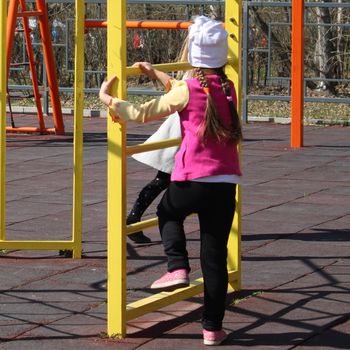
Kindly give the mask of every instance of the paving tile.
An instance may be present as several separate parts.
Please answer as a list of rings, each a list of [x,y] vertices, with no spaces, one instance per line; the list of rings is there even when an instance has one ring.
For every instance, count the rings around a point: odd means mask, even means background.
[[[245,140],[242,147],[243,191],[242,244],[242,291],[230,294],[224,325],[229,337],[221,348],[240,349],[348,349],[350,300],[349,248],[350,144],[348,128],[305,126],[305,148],[291,149],[289,143],[290,125],[250,123],[244,126]],[[202,294],[128,322],[128,338],[121,340],[104,338],[107,327],[106,301],[107,265],[107,197],[106,168],[107,153],[106,118],[87,118],[84,122],[83,260],[75,260],[59,257],[57,251],[2,251],[0,257],[1,285],[0,350],[93,349],[203,349],[200,320],[201,316]],[[69,239],[71,235],[72,177],[72,117],[65,117],[68,136],[42,135],[7,135],[7,227],[8,239],[51,239]],[[166,261],[157,226],[144,231],[153,240],[152,244],[138,246],[127,239],[127,302],[140,299],[153,293],[148,287],[166,268]],[[156,175],[154,170],[128,157],[127,211],[131,207],[140,189]],[[193,278],[200,277],[198,221],[192,216],[185,223]],[[161,121],[145,125],[128,124],[128,144],[134,144],[145,141],[160,125]],[[155,217],[157,199],[145,213],[144,218]]]

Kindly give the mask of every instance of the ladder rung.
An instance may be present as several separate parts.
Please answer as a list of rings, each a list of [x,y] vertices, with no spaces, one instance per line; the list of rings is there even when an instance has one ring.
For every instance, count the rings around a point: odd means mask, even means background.
[[[23,66],[27,66],[31,63],[27,62],[23,62],[19,63],[11,63],[10,66],[13,67]]]
[[[17,13],[17,17],[29,17],[42,16],[42,12],[40,11],[22,11],[24,12],[19,12]]]
[[[15,31],[19,33],[25,32],[24,28],[16,28],[16,30]],[[29,33],[33,31],[32,30],[30,27],[28,30]]]
[[[32,95],[10,95],[9,93],[8,97],[11,99],[18,99],[29,98],[33,98],[36,96]]]

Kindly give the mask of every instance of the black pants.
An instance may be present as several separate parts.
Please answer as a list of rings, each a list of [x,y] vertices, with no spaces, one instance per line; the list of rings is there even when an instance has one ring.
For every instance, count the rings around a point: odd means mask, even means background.
[[[227,262],[227,242],[234,215],[236,185],[227,183],[205,183],[190,181],[183,182],[171,182],[158,207],[159,228],[168,260],[168,272],[181,268],[190,269],[186,247],[186,239],[183,224],[186,217],[193,213],[197,213],[199,218],[201,246],[200,251],[200,259],[204,282],[204,307],[202,323],[204,328],[208,330],[221,330],[223,321],[228,283]]]

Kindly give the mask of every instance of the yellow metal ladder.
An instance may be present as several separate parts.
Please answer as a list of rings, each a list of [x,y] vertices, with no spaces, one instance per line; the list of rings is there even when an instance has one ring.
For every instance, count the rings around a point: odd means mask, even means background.
[[[82,248],[82,189],[83,149],[83,122],[84,82],[84,0],[76,0],[77,14],[75,18],[75,25],[76,33],[75,37],[81,39],[75,41],[75,55],[76,59],[75,63],[74,100],[74,133],[73,166],[72,172],[73,182],[72,236],[73,237],[69,240],[38,241],[28,240],[8,240],[6,237],[6,179],[6,86],[7,80],[6,39],[6,9],[7,1],[2,1],[0,7],[0,105],[0,211],[0,249],[13,250],[65,250],[72,251],[73,258],[81,258]]]
[[[108,336],[126,337],[126,325],[127,321],[197,294],[203,290],[203,284],[201,278],[195,281],[188,287],[171,292],[163,292],[127,305],[126,300],[126,235],[156,223],[155,219],[126,227],[126,156],[134,153],[156,148],[154,144],[142,149],[145,145],[140,145],[135,148],[126,148],[126,127],[124,123],[117,124],[108,119],[108,272]],[[137,68],[126,67],[126,0],[107,0],[107,47],[108,77],[116,75],[119,80],[112,90],[112,94],[126,100],[126,79],[128,75],[141,74]],[[234,81],[237,91],[238,99],[240,103],[240,47],[241,1],[233,0],[227,0],[225,6],[225,25],[229,35],[229,49],[230,63],[227,67],[226,72],[230,79]],[[231,289],[238,290],[241,283],[240,252],[241,208],[241,191],[239,187],[236,199],[237,203],[235,216],[229,241],[229,255],[228,259],[229,283]],[[157,146],[173,146],[176,140],[162,142]],[[157,69],[168,71],[171,65],[155,65]],[[176,64],[171,64],[172,70],[176,70]]]

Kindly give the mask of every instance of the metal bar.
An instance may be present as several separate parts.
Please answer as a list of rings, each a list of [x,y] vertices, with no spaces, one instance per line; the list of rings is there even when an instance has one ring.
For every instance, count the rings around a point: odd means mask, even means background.
[[[271,52],[272,54],[271,45],[271,41],[272,43],[271,36],[271,27],[269,24],[268,29],[268,41],[267,39],[268,45],[268,53],[267,57],[268,61],[267,68],[267,75],[269,78],[270,80],[271,76]]]
[[[23,17],[22,22],[24,30],[24,34],[26,45],[27,54],[28,58],[31,75],[30,75],[32,82],[34,98],[37,109],[37,117],[40,129],[44,130],[46,128],[45,125],[42,106],[41,101],[41,95],[39,90],[39,86],[38,82],[36,64],[30,34],[31,30],[29,25],[29,21],[27,17]],[[25,0],[20,0],[20,5],[23,12],[26,8],[26,4]]]
[[[294,0],[293,0],[289,2],[280,2],[258,1],[247,1],[248,5],[248,6],[255,7],[292,7],[292,4],[294,4]],[[305,8],[319,7],[338,8],[350,8],[350,3],[331,3],[311,2],[306,2],[305,4]],[[136,0],[128,0],[132,2]]]
[[[169,305],[177,302],[194,296],[200,294],[203,290],[203,278],[199,278],[191,282],[191,283],[188,287],[182,288],[172,292],[161,292],[146,298],[134,302],[127,305],[127,321],[131,320],[141,316],[145,314],[162,308]],[[235,283],[239,278],[239,272],[234,270],[228,272],[229,278],[229,283]]]
[[[8,72],[6,60],[7,55],[6,44],[7,9],[7,1],[1,1],[0,6],[0,244],[6,237],[6,105],[7,83],[7,72]]]
[[[241,80],[242,74],[241,67],[241,48],[242,42],[241,38],[242,18],[242,1],[231,1],[227,0],[225,3],[225,27],[229,34],[228,41],[229,56],[234,59],[230,59],[225,69],[227,75],[234,83],[237,95],[237,111],[239,116],[241,117],[242,109],[242,84]],[[236,198],[232,198],[232,201],[236,201],[235,212],[227,247],[228,249],[227,265],[229,271],[233,270],[237,271],[237,278],[233,281],[229,281],[229,288],[232,290],[237,290],[241,289],[241,223],[242,215],[241,198],[242,194],[241,190],[241,186],[237,185]],[[241,151],[239,146],[239,155],[241,155]]]
[[[108,229],[108,249],[107,262],[108,274],[107,309],[108,335],[123,338],[126,336],[126,146],[126,127],[124,123],[113,123],[109,115],[107,124],[108,134],[108,157],[107,162],[108,182],[108,221],[107,225]],[[109,78],[113,75],[118,76],[118,81],[112,88],[111,94],[122,99],[126,99],[126,28],[125,24],[126,20],[126,0],[107,0],[107,19],[108,23],[107,32],[107,69]]]
[[[155,64],[154,66],[155,68],[164,72],[168,72],[180,70],[187,70],[192,68],[190,64],[182,62],[177,62],[179,63],[175,63]],[[128,67],[127,66],[126,71],[127,76],[142,74],[141,70],[139,68],[135,67]]]
[[[251,52],[266,53],[268,53],[269,50],[268,49],[256,48],[251,48],[253,49],[249,49],[246,51]]]
[[[316,103],[332,103],[349,104],[350,102],[350,98],[336,98],[330,97],[332,98],[322,97],[323,98],[317,97],[309,97],[305,96],[304,99],[305,102]],[[266,95],[249,95],[247,100],[260,101],[270,101],[274,100],[279,101],[283,101],[287,102],[291,101],[291,97],[290,96],[270,95],[272,96]]]
[[[45,64],[42,65],[43,71],[43,83],[42,87],[43,91],[44,112],[47,115],[49,115],[49,90],[48,85],[47,72]],[[72,87],[72,91],[74,91],[74,90]]]
[[[69,249],[69,250],[74,248],[74,242],[68,241],[40,241],[10,240],[5,241],[0,241],[0,249],[15,250],[58,250]]]
[[[292,88],[291,93],[291,147],[295,148],[299,148],[303,146],[303,130],[304,108],[304,33],[304,0],[294,0],[292,10],[292,36],[291,73]]]
[[[175,63],[171,63],[157,64],[153,65],[155,68],[164,72],[172,72],[180,70],[187,70],[192,69],[192,67],[189,63],[183,62],[173,62]],[[230,52],[229,55],[227,65],[229,66],[238,65],[239,63],[239,55],[234,57],[230,55]],[[141,70],[139,68],[135,67],[127,67],[127,73],[128,75],[132,75],[141,74]]]
[[[27,17],[25,18],[32,17],[37,17],[42,16],[42,12],[38,11],[24,11],[22,7],[22,11],[21,11],[17,13],[17,17]]]
[[[129,304],[127,306],[127,319],[128,321],[157,310],[169,305],[194,296],[199,294],[203,292],[203,278],[198,278],[192,282],[188,287],[178,289],[172,292],[161,292],[148,297]]]
[[[45,0],[36,0],[38,10],[44,14],[39,19],[40,31],[43,43],[42,47],[43,49],[43,54],[47,73],[48,83],[50,90],[51,103],[53,111],[53,116],[55,128],[58,135],[64,135],[64,125],[62,115],[61,105],[59,95],[58,85],[55,67],[54,63],[55,61],[53,53],[53,50],[50,33],[50,29],[47,15],[46,8]]]
[[[137,145],[132,146],[128,146],[126,150],[126,154],[129,155],[155,150],[174,146],[178,146],[181,142],[180,138],[176,139],[171,139],[155,142],[145,143]]]
[[[324,97],[320,99],[321,98],[313,97],[305,97],[305,102],[309,102],[326,103],[336,103],[349,104],[350,102],[350,98],[330,98]]]
[[[74,102],[74,137],[73,160],[74,167],[73,178],[73,199],[72,222],[72,239],[74,243],[73,258],[81,258],[82,248],[82,203],[83,181],[83,120],[84,98],[84,51],[85,47],[84,42],[84,27],[85,11],[84,0],[76,0],[75,35],[75,59]]]
[[[248,81],[248,55],[249,47],[249,16],[247,4],[245,0],[243,3],[243,22],[242,45],[243,54],[242,65],[242,120],[247,124],[248,114],[248,98],[247,100],[249,82]]]
[[[134,20],[130,21],[126,21],[126,28],[153,29],[187,29],[193,22],[177,21],[157,21],[151,20],[137,21]],[[107,28],[107,21],[97,20],[85,20],[85,28]]]
[[[350,3],[341,3],[337,2],[331,3],[311,2],[306,2],[308,3],[305,3],[306,8],[310,7],[310,8],[314,7],[337,8],[350,8]]]
[[[51,133],[55,134],[56,132],[55,128],[49,128],[31,127],[14,127],[16,128],[10,127],[6,127],[6,131],[10,132],[14,132],[25,133],[25,132],[32,133]]]
[[[13,67],[26,66],[30,64],[29,62],[23,62],[19,63],[10,63],[10,67],[13,68]]]
[[[67,72],[72,71],[68,68],[70,67],[69,58],[69,51],[70,45],[69,34],[69,23],[70,23],[69,19],[66,19],[65,24],[66,22],[65,29],[65,48],[66,46],[65,53],[65,63],[67,71]]]
[[[273,100],[286,101],[290,101],[291,99],[291,97],[289,96],[284,96],[278,95],[280,96],[258,95],[250,95],[246,98],[248,98],[248,100]]]
[[[164,94],[164,91],[154,90],[141,89],[135,88],[128,88],[127,92],[129,96],[130,95],[144,95],[159,96]]]
[[[340,27],[349,28],[350,26],[350,24],[348,23],[322,23],[310,22],[306,22],[305,21],[304,26],[310,26],[329,27]],[[290,22],[270,22],[269,24],[272,26],[291,26],[292,23]]]
[[[333,82],[337,82],[348,83],[350,82],[350,79],[338,78],[340,79],[336,78],[327,78],[327,81]],[[311,77],[309,78],[305,78],[306,81],[322,81],[326,80],[324,78],[316,77]]]
[[[6,31],[3,33],[6,33],[7,43],[6,49],[7,65],[7,81],[8,81],[10,66],[11,61],[10,59],[12,52],[14,41],[14,34],[16,26],[17,14],[19,2],[19,0],[11,0],[13,1],[9,1],[8,10],[8,14]]]
[[[151,218],[153,219],[143,220],[143,221],[128,225],[127,224],[126,230],[126,234],[129,234],[142,230],[156,226],[157,226],[158,222],[158,218]]]

